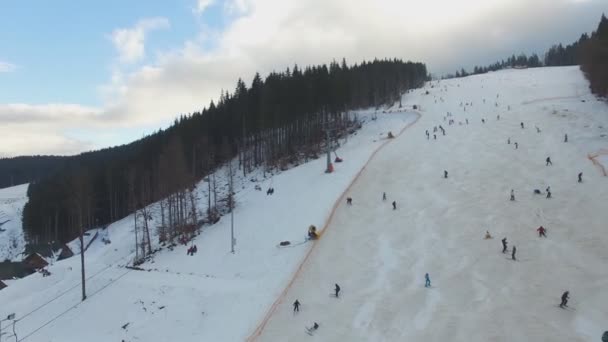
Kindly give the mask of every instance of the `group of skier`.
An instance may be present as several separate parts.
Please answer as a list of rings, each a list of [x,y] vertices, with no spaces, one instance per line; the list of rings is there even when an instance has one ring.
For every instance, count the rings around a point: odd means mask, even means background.
[[[562,294],[560,307],[566,307],[569,296],[569,291],[567,291]],[[547,237],[547,229],[541,226],[535,230],[538,232],[539,237]],[[508,245],[506,237],[501,240],[503,248],[501,253],[506,253],[508,250]],[[517,249],[514,245],[511,250],[511,260],[517,260],[516,255]],[[554,165],[549,155],[545,160],[545,165],[550,166]],[[547,186],[546,193],[546,198],[552,198],[551,188]],[[425,287],[430,287],[430,281],[428,273],[425,276]],[[514,189],[511,189],[510,196],[510,201],[515,201]],[[578,175],[578,182],[582,184],[582,178],[583,174],[581,171]],[[485,239],[493,239],[489,231],[486,231]],[[444,170],[443,178],[448,179],[448,171]],[[564,142],[568,142],[568,135],[564,134]],[[524,122],[520,122],[521,129],[525,129]],[[439,127],[442,131],[443,135],[445,135],[445,130],[439,124]],[[539,127],[535,126],[537,133],[542,133]],[[430,139],[430,134],[428,130],[426,130],[427,139]],[[515,149],[518,149],[518,142],[514,142]],[[511,144],[510,136],[507,140],[507,144]],[[437,132],[437,126],[435,126],[432,132]],[[483,117],[481,120],[482,124],[486,122]],[[500,115],[497,115],[497,120],[500,120]],[[535,193],[540,193],[540,190],[535,190]],[[451,116],[449,111],[447,117]],[[450,119],[450,124],[452,123],[453,119]],[[444,117],[444,121],[448,118]],[[468,125],[468,118],[466,122]]]
[[[295,314],[299,312],[300,310],[301,302],[300,304],[299,299],[297,299],[292,303],[293,309],[293,313]],[[308,333],[311,333],[315,331],[319,328],[319,324],[317,322],[313,322],[313,323],[311,327],[307,327],[306,329]],[[341,287],[336,283],[334,287],[334,293],[333,295],[335,298],[339,298],[339,294],[341,290]]]

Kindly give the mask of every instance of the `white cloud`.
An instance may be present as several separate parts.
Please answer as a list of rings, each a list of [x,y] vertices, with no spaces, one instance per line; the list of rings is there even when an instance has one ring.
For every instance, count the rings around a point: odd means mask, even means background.
[[[124,63],[134,63],[140,61],[145,55],[145,39],[148,32],[159,29],[165,29],[170,26],[169,21],[165,18],[157,17],[155,18],[149,18],[141,20],[132,28],[123,28],[114,30],[111,35],[111,39],[119,54],[119,60]]]
[[[0,61],[0,73],[5,72],[12,72],[16,70],[17,66],[11,63]]]
[[[214,0],[196,0],[196,6],[193,10],[193,12],[197,15],[201,15],[209,6],[213,4]]]

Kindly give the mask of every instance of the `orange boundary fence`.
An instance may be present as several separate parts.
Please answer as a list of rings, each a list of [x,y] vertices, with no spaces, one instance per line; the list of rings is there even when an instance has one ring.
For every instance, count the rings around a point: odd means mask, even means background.
[[[315,241],[298,266],[287,285],[271,306],[260,323],[250,336],[247,339],[247,341],[253,341],[260,336],[276,309],[283,301],[287,293],[292,286],[296,279],[300,274],[302,270],[317,244]],[[388,139],[374,150],[363,166],[357,173],[335,203],[332,208],[329,215],[324,224],[322,229],[319,230],[320,236],[324,233],[333,219],[334,215],[339,204],[343,202],[344,198],[353,185],[359,178],[362,173],[370,162],[381,149],[394,139]],[[409,112],[413,112],[418,116],[415,120],[408,124],[403,128],[399,132],[396,137],[398,137],[408,128],[415,124],[420,119],[421,115],[418,111],[407,111]]]
[[[600,149],[600,150],[592,154],[588,154],[588,159],[595,165],[599,167],[602,172],[604,176],[608,176],[608,174],[605,166],[596,159],[598,157],[604,155],[608,155],[608,149]]]

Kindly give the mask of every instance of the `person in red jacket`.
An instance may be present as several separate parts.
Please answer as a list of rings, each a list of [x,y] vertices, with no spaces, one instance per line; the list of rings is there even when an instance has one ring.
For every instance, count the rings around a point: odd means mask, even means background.
[[[542,226],[540,226],[537,230],[539,234],[539,237],[547,237],[545,233],[546,233],[546,229]]]

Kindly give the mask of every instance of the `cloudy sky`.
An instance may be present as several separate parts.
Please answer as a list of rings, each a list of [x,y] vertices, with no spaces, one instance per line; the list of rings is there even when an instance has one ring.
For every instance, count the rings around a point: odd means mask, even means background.
[[[596,27],[602,12],[608,13],[608,0],[216,0],[113,0],[95,1],[55,0],[51,1],[7,1],[0,3],[0,157],[28,154],[69,154],[126,143],[170,124],[177,115],[202,109],[224,89],[232,91],[239,76],[249,84],[256,70],[263,74],[291,66],[324,63],[345,57],[350,64],[373,58],[393,57],[425,62],[432,73],[438,75],[463,67],[488,64],[513,53],[541,53],[554,43],[570,43]]]

